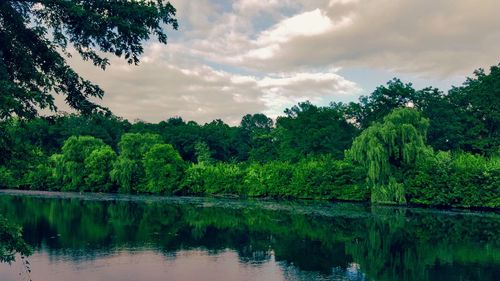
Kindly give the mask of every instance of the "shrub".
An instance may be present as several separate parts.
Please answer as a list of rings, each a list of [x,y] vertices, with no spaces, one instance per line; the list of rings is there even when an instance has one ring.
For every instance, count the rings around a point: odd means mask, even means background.
[[[466,207],[500,207],[500,160],[498,157],[486,158],[481,156],[468,153],[461,153],[453,155],[449,152],[440,152],[435,153],[431,151],[419,160],[416,167],[415,176],[406,181],[407,196],[411,203],[441,206]]]
[[[144,155],[143,164],[145,170],[146,182],[146,186],[145,191],[153,193],[173,193],[180,189],[179,185],[183,170],[183,160],[177,151],[169,144],[156,144]]]
[[[193,164],[186,170],[186,174],[183,180],[182,185],[185,191],[189,194],[198,194],[202,193],[207,194],[243,194],[243,186],[244,170],[240,164],[224,163],[217,163],[212,165],[202,164]]]
[[[14,185],[15,181],[10,170],[3,166],[0,166],[0,188],[12,188]]]

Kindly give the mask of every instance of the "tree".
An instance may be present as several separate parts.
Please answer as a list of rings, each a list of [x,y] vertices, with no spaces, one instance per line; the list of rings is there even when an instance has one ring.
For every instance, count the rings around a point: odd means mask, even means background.
[[[414,103],[417,91],[413,87],[412,83],[403,83],[399,78],[393,78],[392,80],[388,81],[386,85],[382,85],[376,88],[374,92],[367,96],[363,96],[359,99],[359,103],[351,103],[348,108],[348,115],[356,121],[361,128],[368,128],[373,122],[380,121],[394,109],[408,106],[410,104]]]
[[[144,156],[154,145],[163,143],[159,135],[147,133],[143,134],[135,133],[127,133],[122,136],[118,145],[120,154],[113,166],[111,173],[112,180],[118,184],[120,192],[129,192],[141,190],[145,184],[145,173],[142,161]]]
[[[206,124],[202,127],[202,133],[203,139],[211,149],[213,158],[220,161],[228,161],[235,157],[236,155],[234,143],[236,132],[236,128],[231,127],[219,119],[218,119]]]
[[[213,162],[211,153],[210,149],[206,143],[202,141],[199,141],[195,143],[195,150],[197,161],[197,163],[211,164]]]
[[[169,144],[156,144],[145,154],[143,162],[147,184],[146,185],[145,191],[153,193],[173,193],[177,190],[180,190],[180,182],[182,174],[183,165],[183,161],[178,152]]]
[[[249,132],[249,134],[261,134],[270,133],[273,127],[273,120],[265,115],[261,113],[257,113],[259,114],[247,114],[243,117],[241,121],[240,126],[243,130]]]
[[[108,192],[111,191],[112,183],[110,176],[110,173],[114,162],[117,156],[110,146],[106,145],[95,149],[86,157],[84,163],[87,176],[85,180],[86,185],[89,190],[94,191]]]
[[[466,151],[488,155],[497,152],[500,146],[500,65],[490,67],[490,73],[486,74],[482,68],[474,72],[475,78],[468,78],[461,87],[455,87],[450,90],[448,95],[456,117],[460,122],[461,127],[459,132],[462,136],[460,143],[460,148]]]
[[[173,117],[175,118],[170,118],[166,121],[163,121],[158,124],[158,132],[162,137],[164,142],[167,143],[172,144],[174,147],[180,154],[184,160],[189,161],[195,162],[196,160],[195,144],[201,137],[202,133],[202,129],[200,125],[193,121],[185,122],[179,117]]]
[[[262,146],[267,147],[269,143],[265,142],[271,139],[271,133],[273,129],[273,120],[265,115],[260,113],[256,114],[247,114],[242,118],[236,138],[235,144],[237,148],[239,160],[244,161],[249,159],[253,161],[258,161],[262,162],[266,159],[276,159],[276,154],[265,155],[260,153],[261,151],[266,150]]]
[[[280,158],[286,160],[297,161],[307,156],[325,154],[330,154],[337,158],[343,157],[344,150],[349,148],[357,131],[353,124],[347,122],[344,113],[344,104],[333,104],[328,107],[318,107],[308,102],[304,102],[285,110],[286,116],[277,118],[275,136],[278,142]]]
[[[142,43],[152,35],[156,36],[159,42],[167,44],[167,36],[164,30],[164,24],[177,29],[178,24],[175,18],[176,9],[168,2],[158,1],[124,1],[120,0],[98,1],[88,1],[36,0],[30,1],[6,0],[0,2],[0,93],[0,119],[15,115],[22,117],[32,117],[37,114],[38,108],[56,110],[52,93],[65,95],[66,103],[71,107],[85,114],[106,109],[92,102],[92,98],[101,98],[104,93],[101,88],[78,75],[68,64],[58,50],[69,57],[68,47],[71,46],[85,60],[90,60],[94,65],[104,69],[109,63],[107,58],[103,57],[101,53],[110,53],[123,58],[130,64],[138,64],[140,56],[143,52]]]
[[[85,178],[87,177],[87,173],[85,169],[85,161],[91,154],[95,150],[104,146],[105,145],[102,140],[89,136],[72,136],[66,140],[62,148],[62,157],[55,158],[62,163],[55,164],[63,166],[62,182],[64,190],[80,190],[82,191],[86,189],[85,182]]]
[[[428,119],[422,117],[420,113],[414,109],[408,108],[402,108],[396,109],[384,118],[382,123],[376,122],[366,129],[354,141],[351,148],[347,153],[349,157],[365,166],[367,170],[367,177],[368,181],[372,187],[372,202],[389,203],[406,203],[404,189],[402,183],[406,171],[413,167],[418,157],[426,148],[425,142],[426,134],[429,124]]]
[[[449,96],[435,88],[428,87],[417,92],[415,103],[415,108],[421,112],[423,116],[429,119],[429,128],[427,136],[427,141],[430,146],[437,150],[456,150],[460,148],[460,145],[463,141],[463,134],[461,133],[463,125],[460,116],[456,111],[456,108],[451,101]]]

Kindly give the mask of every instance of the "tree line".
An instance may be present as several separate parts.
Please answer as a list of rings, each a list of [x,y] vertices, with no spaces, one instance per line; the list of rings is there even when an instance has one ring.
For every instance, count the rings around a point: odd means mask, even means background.
[[[302,102],[288,109],[274,121],[262,113],[245,115],[238,126],[230,126],[219,119],[203,125],[176,117],[155,124],[140,121],[133,123],[115,116],[104,114],[79,115],[68,114],[30,119],[10,117],[0,121],[0,183],[1,187],[57,190],[198,195],[233,194],[243,196],[351,200],[369,200],[373,202],[402,204],[406,203],[469,207],[500,207],[500,138],[498,129],[500,122],[500,65],[491,67],[489,73],[479,69],[459,87],[454,87],[446,93],[431,87],[418,90],[411,84],[394,79],[355,102],[318,106],[308,102]]]

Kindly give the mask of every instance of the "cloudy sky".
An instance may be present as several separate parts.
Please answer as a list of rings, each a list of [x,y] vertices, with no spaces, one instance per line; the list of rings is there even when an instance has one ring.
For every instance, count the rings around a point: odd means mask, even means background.
[[[109,107],[116,115],[132,120],[139,119],[156,123],[176,115],[202,123],[221,118],[231,124],[237,124],[244,114],[262,112],[274,117],[299,101],[309,100],[316,104],[325,105],[332,101],[353,101],[396,76],[420,88],[431,85],[446,90],[452,85],[458,85],[478,67],[486,68],[500,62],[500,0],[246,0],[232,1],[216,0],[171,0],[172,4],[178,9],[179,31],[169,31],[169,45],[147,42],[140,66],[130,66],[118,59],[113,59],[110,67],[104,72],[87,63],[72,59],[71,64],[85,77],[100,85],[107,92],[101,104]]]

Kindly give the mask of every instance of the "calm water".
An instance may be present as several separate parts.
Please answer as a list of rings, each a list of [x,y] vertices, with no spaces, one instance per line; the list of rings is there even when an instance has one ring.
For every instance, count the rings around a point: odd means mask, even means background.
[[[0,191],[0,213],[23,227],[25,240],[36,250],[28,259],[31,264],[31,278],[35,281],[70,280],[76,281],[91,280],[170,280],[174,281],[201,280],[396,280],[500,280],[500,215],[493,213],[457,212],[385,207],[372,207],[364,205],[299,202],[287,203],[218,199],[186,198],[162,198],[158,197],[32,193],[17,193]],[[0,281],[21,280],[27,277],[19,261],[11,265],[0,264]]]

